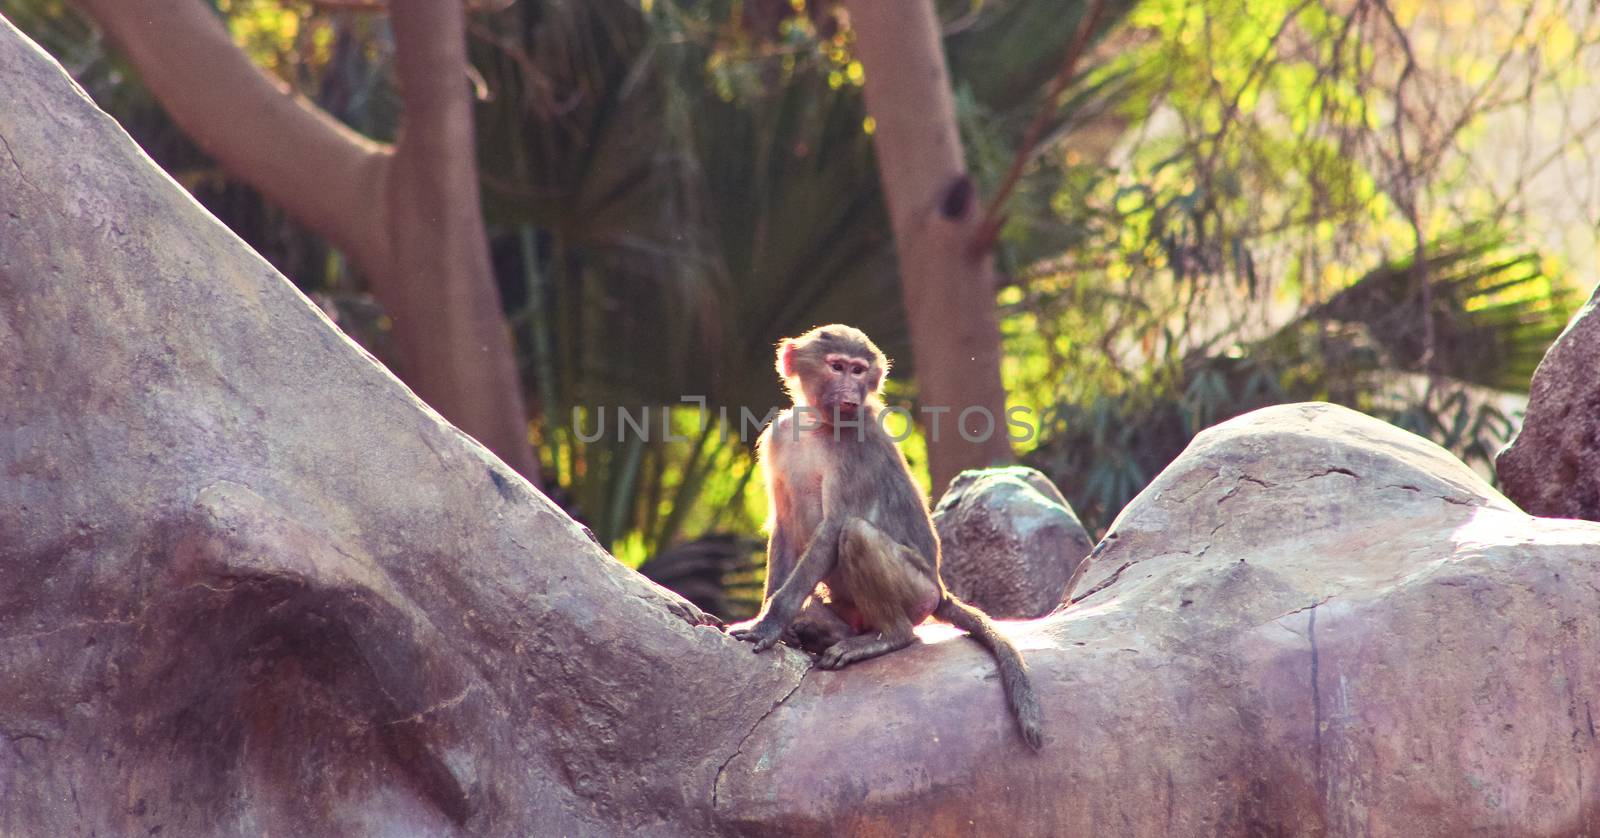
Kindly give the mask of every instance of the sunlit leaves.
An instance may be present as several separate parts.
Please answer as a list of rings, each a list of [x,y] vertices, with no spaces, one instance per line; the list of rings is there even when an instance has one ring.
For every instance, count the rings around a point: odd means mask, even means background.
[[[218,9],[224,14],[234,39],[258,65],[275,68],[293,51],[300,29],[301,16],[297,10],[286,7],[276,0],[217,0]]]
[[[1001,296],[1008,352],[1019,357],[1003,370],[1013,393],[1071,418],[1031,456],[1062,481],[1087,518],[1103,523],[1129,495],[1130,462],[1153,471],[1198,428],[1241,409],[1288,397],[1333,399],[1414,424],[1465,456],[1491,448],[1499,427],[1476,396],[1470,409],[1445,397],[1470,385],[1519,389],[1570,309],[1569,281],[1550,258],[1529,253],[1507,214],[1507,184],[1486,181],[1476,147],[1491,140],[1482,115],[1516,102],[1505,79],[1522,77],[1525,86],[1570,81],[1585,47],[1600,42],[1594,14],[1555,14],[1561,0],[1491,9],[1480,3],[1284,0],[1244,4],[1146,0],[1127,19],[1138,33],[1099,73],[1125,73],[1134,82],[1118,106],[1130,140],[1100,161],[1056,156],[1041,162],[1034,179],[1054,174],[1058,190],[1044,206],[1066,248],[1039,256],[1017,271],[1017,288]],[[1352,300],[1380,286],[1396,296],[1368,321],[1301,320],[1324,300]],[[1029,221],[1009,224],[1010,244],[1020,250],[1048,235],[1036,208]],[[1401,394],[1403,375],[1429,382],[1419,393]],[[1420,270],[1395,270],[1419,251],[1427,256]]]
[[[831,89],[864,84],[863,67],[852,56],[853,33],[843,23],[843,13],[835,0],[720,0],[701,3],[673,2],[652,4],[653,20],[667,38],[692,41],[706,50],[705,68],[712,87],[724,102],[733,102],[770,96],[814,70],[820,71]]]
[[[222,16],[233,39],[256,64],[278,76],[304,93],[314,93],[333,58],[333,48],[338,24],[355,25],[358,18],[365,20],[362,25],[369,28],[377,23],[373,15],[337,15],[321,10],[308,0],[214,0],[216,8]]]

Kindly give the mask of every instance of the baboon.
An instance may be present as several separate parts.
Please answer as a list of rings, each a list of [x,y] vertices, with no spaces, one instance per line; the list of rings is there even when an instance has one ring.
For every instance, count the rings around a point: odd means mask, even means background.
[[[939,577],[940,550],[927,505],[896,443],[880,422],[882,407],[879,395],[890,365],[886,357],[861,330],[830,324],[780,342],[776,364],[795,405],[777,416],[757,443],[770,506],[767,584],[759,617],[731,632],[761,651],[783,640],[820,652],[819,666],[835,669],[908,646],[914,641],[913,627],[931,615],[966,631],[994,654],[1003,688],[1024,740],[1035,750],[1042,746],[1041,712],[1020,654],[983,612],[951,595]]]

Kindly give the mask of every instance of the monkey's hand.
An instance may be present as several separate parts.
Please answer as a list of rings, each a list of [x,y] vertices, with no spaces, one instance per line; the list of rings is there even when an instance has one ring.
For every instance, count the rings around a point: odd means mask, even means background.
[[[730,631],[730,635],[736,639],[753,643],[755,652],[759,652],[769,648],[777,643],[783,631],[782,625],[768,617],[764,616],[746,627],[737,628]]]

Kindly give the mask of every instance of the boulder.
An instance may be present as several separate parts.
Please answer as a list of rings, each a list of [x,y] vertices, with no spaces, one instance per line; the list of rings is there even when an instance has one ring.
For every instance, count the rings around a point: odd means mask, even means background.
[[[39,49],[0,21],[0,66],[9,99],[0,110],[0,835],[1182,835],[1255,833],[1430,836],[1600,834],[1594,706],[1600,703],[1600,524],[1528,518],[1437,446],[1339,407],[1304,405],[1262,410],[1207,431],[1128,508],[1082,570],[1072,607],[1041,620],[1003,625],[1026,655],[1047,719],[1045,750],[1034,755],[1015,733],[989,655],[953,631],[926,628],[920,645],[832,673],[790,648],[753,654],[686,603],[614,561],[554,504],[419,401],[151,164]]]
[[[1600,521],[1600,312],[1600,287],[1553,345],[1534,372],[1524,423],[1514,440],[1497,456],[1495,465],[1501,488],[1523,509],[1535,515]]]
[[[1048,741],[1036,757],[1017,745],[987,656],[969,641],[925,629],[925,645],[836,673],[812,673],[752,734],[723,774],[719,799],[744,802],[729,820],[747,834],[1297,835],[1576,835],[1600,830],[1600,748],[1593,719],[1600,697],[1600,525],[1528,517],[1447,452],[1427,441],[1342,407],[1310,404],[1268,408],[1208,429],[1125,510],[1085,565],[1068,608],[1045,620],[1011,626],[1044,702]],[[958,724],[949,723],[954,705],[969,709]]]
[[[1044,616],[1059,606],[1074,571],[1094,544],[1064,496],[1043,473],[1028,467],[1007,467],[965,471],[956,477],[932,514],[942,549],[941,573],[947,586],[959,597],[996,617],[1022,619]]]

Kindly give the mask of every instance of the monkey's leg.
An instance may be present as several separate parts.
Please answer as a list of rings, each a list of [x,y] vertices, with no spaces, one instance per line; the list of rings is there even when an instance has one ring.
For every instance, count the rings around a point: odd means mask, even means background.
[[[847,622],[829,605],[813,597],[806,604],[782,637],[782,641],[810,652],[821,652],[855,633],[853,627]]]
[[[845,525],[839,549],[838,576],[845,593],[868,627],[868,632],[838,642],[823,653],[818,663],[824,669],[835,669],[903,648],[914,641],[913,625],[928,615],[939,600],[938,586],[922,570],[915,553],[908,547],[893,540],[864,519],[853,519]]]

